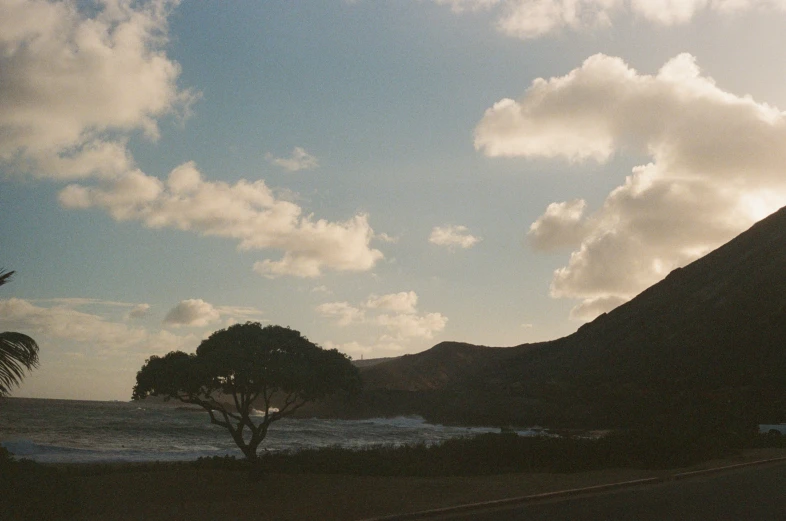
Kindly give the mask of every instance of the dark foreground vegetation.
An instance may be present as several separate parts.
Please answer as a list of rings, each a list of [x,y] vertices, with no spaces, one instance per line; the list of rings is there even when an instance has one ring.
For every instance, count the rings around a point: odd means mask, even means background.
[[[745,447],[786,447],[786,437],[770,435],[744,437],[734,433],[703,433],[699,431],[674,430],[670,432],[634,432],[614,433],[599,437],[551,437],[547,436],[525,437],[514,433],[485,434],[469,438],[452,439],[436,445],[380,446],[370,448],[350,449],[337,447],[268,454],[262,457],[261,471],[276,473],[309,473],[396,476],[469,476],[529,472],[550,472],[565,473],[617,468],[663,469],[689,466],[700,462],[740,454]],[[200,459],[200,465],[233,466],[241,462],[224,458]]]
[[[95,495],[90,488],[97,481],[115,480],[135,482],[136,474],[149,490],[164,489],[172,485],[166,483],[168,475],[233,475],[232,481],[267,482],[271,476],[298,475],[392,476],[419,479],[452,476],[479,476],[512,473],[573,473],[613,468],[658,469],[684,467],[703,461],[737,455],[745,448],[777,447],[786,449],[786,437],[772,434],[743,436],[735,434],[708,434],[695,431],[675,431],[669,432],[632,432],[611,434],[598,438],[521,437],[515,434],[486,434],[471,438],[449,440],[439,445],[387,446],[363,449],[328,448],[264,455],[256,465],[236,458],[207,458],[185,463],[46,465],[23,460],[14,461],[4,449],[0,450],[0,487],[6,499],[0,502],[0,519],[82,519]],[[159,476],[151,482],[150,475]]]
[[[14,461],[5,448],[0,447],[0,497],[0,519],[23,519],[27,520],[60,519],[67,519],[74,516],[80,511],[82,503],[81,491],[75,482],[59,469],[37,464],[28,460]]]

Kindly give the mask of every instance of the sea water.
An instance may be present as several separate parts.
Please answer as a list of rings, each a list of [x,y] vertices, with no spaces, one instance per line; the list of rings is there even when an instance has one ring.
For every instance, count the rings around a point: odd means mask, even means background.
[[[194,460],[200,456],[243,456],[225,429],[210,423],[208,414],[202,409],[179,407],[169,404],[138,402],[110,402],[7,398],[0,400],[0,443],[17,457],[31,459],[38,462],[59,463],[127,461],[133,462]],[[334,446],[357,448],[379,445],[432,444],[451,438],[474,435],[487,432],[499,432],[499,428],[462,427],[431,424],[418,417],[401,417],[362,420],[312,419],[284,419],[273,423],[261,447],[272,452]],[[521,435],[536,434],[531,431],[521,431]]]

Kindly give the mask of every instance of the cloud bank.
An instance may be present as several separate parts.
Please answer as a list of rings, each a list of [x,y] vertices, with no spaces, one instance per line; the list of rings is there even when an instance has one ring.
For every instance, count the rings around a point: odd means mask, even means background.
[[[125,146],[125,136],[131,131],[140,131],[152,140],[159,135],[157,119],[170,114],[184,114],[197,96],[194,92],[177,88],[180,66],[165,55],[163,48],[167,41],[167,15],[176,2],[160,0],[137,4],[124,1],[98,1],[98,13],[90,18],[71,2],[0,0],[0,68],[3,78],[0,88],[3,107],[0,111],[0,160],[36,176],[58,179],[73,179],[91,176],[111,176],[128,170],[130,158]]]
[[[302,208],[291,202],[279,199],[263,181],[250,182],[242,180],[233,185],[221,182],[205,181],[192,161],[174,168],[166,183],[137,170],[95,186],[69,185],[60,193],[60,203],[67,208],[101,208],[118,220],[137,220],[151,228],[170,228],[193,231],[202,235],[237,239],[241,250],[276,249],[285,251],[283,258],[277,261],[267,260],[255,264],[254,270],[266,276],[294,275],[300,277],[315,277],[321,275],[324,268],[340,271],[361,271],[371,269],[382,256],[381,252],[369,246],[374,235],[366,215],[360,214],[345,222],[331,222],[303,214]]]
[[[709,12],[727,16],[754,10],[786,11],[786,3],[782,0],[433,0],[438,4],[449,5],[454,12],[489,10],[495,13],[497,29],[507,35],[523,39],[533,39],[566,30],[577,31],[599,29],[611,26],[617,18],[627,14],[660,26],[668,26],[688,23],[700,13]]]
[[[342,222],[332,222],[306,215],[297,204],[278,199],[263,181],[240,181],[235,184],[205,181],[190,161],[174,169],[165,182],[138,169],[125,143],[138,132],[154,140],[159,136],[158,121],[167,115],[185,116],[198,94],[177,86],[181,66],[166,56],[168,14],[178,2],[166,0],[134,2],[123,0],[98,0],[95,10],[79,10],[75,3],[37,0],[0,0],[0,100],[0,163],[15,173],[59,181],[80,181],[65,188],[58,197],[64,207],[74,209],[100,208],[118,220],[136,220],[151,228],[171,228],[193,231],[200,235],[236,238],[241,249],[276,249],[283,252],[282,259],[257,262],[253,269],[266,276],[317,277],[326,269],[341,271],[369,271],[382,256],[381,252],[368,246],[374,234],[364,213]],[[298,146],[291,157],[274,161],[290,170],[316,167],[316,159]]]
[[[112,321],[98,314],[88,313],[73,309],[72,305],[83,305],[64,303],[48,307],[36,305],[24,299],[13,298],[0,301],[0,330],[14,330],[33,336],[44,349],[52,341],[71,343],[77,352],[99,355],[113,355],[163,353],[173,349],[192,348],[199,340],[191,335],[182,336],[163,331],[153,332],[141,327],[131,327],[125,323]]]
[[[356,306],[346,302],[330,302],[319,305],[316,309],[322,316],[334,319],[340,326],[359,325],[371,326],[384,331],[377,334],[375,340],[372,344],[375,353],[399,353],[405,350],[405,345],[413,339],[431,339],[446,327],[448,318],[440,313],[422,313],[417,310],[418,295],[413,291],[380,295],[370,295],[363,304]],[[362,354],[370,352],[373,348],[355,342],[346,345],[349,351],[356,354]],[[340,345],[328,341],[329,345]]]
[[[574,318],[587,320],[622,303],[669,273],[714,249],[786,203],[786,118],[779,109],[721,90],[710,77],[702,75],[692,56],[683,53],[666,63],[656,75],[642,75],[619,58],[595,54],[566,76],[535,80],[520,100],[503,99],[487,110],[475,130],[475,147],[489,157],[563,158],[569,161],[607,161],[617,152],[648,155],[652,162],[635,167],[622,184],[612,191],[598,210],[588,213],[584,199],[554,203],[530,226],[529,237],[536,250],[572,249],[569,263],[555,272],[550,291],[553,297],[583,300],[573,311]]]

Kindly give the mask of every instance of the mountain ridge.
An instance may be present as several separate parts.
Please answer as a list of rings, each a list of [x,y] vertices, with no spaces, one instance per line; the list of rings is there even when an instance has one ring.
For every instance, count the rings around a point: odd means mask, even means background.
[[[355,402],[366,415],[420,414],[432,421],[604,428],[672,420],[745,423],[786,420],[786,206],[708,254],[671,273],[624,304],[579,327],[574,333],[551,341],[500,348],[445,341],[419,354],[402,356],[361,370],[367,388]]]

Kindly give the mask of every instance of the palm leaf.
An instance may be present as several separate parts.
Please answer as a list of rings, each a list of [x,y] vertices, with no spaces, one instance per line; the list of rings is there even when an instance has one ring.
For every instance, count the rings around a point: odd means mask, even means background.
[[[9,282],[11,277],[15,272],[16,271],[10,271],[6,272],[5,273],[4,268],[0,268],[0,286],[1,286]]]
[[[11,332],[2,332],[0,336],[0,397],[8,394],[13,386],[20,384],[24,374],[24,369],[30,370],[38,365],[38,344],[30,337],[21,333]],[[0,275],[0,281],[4,279]]]

